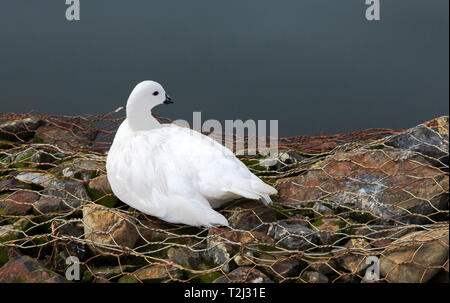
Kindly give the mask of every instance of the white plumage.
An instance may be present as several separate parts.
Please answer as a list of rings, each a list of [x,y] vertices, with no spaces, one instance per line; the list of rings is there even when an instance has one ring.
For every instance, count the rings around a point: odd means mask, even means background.
[[[129,97],[126,108],[128,116],[119,127],[108,155],[106,166],[108,180],[115,195],[123,202],[145,213],[169,222],[198,226],[228,225],[226,218],[214,210],[229,201],[241,197],[252,199],[260,199],[266,203],[271,203],[269,195],[276,194],[276,190],[259,179],[228,149],[210,138],[195,131],[172,124],[160,124],[151,114],[151,109],[157,105],[170,102],[162,86],[154,81],[144,81],[137,85]]]

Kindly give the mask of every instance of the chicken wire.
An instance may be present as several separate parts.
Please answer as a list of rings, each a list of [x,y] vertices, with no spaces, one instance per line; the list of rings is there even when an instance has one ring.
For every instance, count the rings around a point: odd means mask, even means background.
[[[69,265],[65,262],[70,255],[76,257],[81,267],[80,282],[214,282],[398,282],[406,265],[418,274],[416,282],[426,282],[441,273],[448,273],[448,150],[431,142],[424,142],[440,153],[423,153],[419,150],[406,151],[390,141],[405,130],[373,129],[336,135],[298,136],[278,139],[279,154],[289,155],[288,161],[277,158],[269,167],[261,165],[261,155],[249,155],[240,157],[251,171],[280,191],[270,206],[242,199],[233,202],[219,211],[230,220],[231,227],[198,228],[167,223],[139,212],[118,201],[113,207],[104,207],[98,202],[114,197],[110,192],[95,196],[82,194],[51,180],[73,180],[87,190],[90,180],[106,174],[105,167],[106,154],[117,128],[123,119],[116,111],[105,115],[51,116],[33,112],[26,114],[0,114],[0,122],[38,118],[40,124],[64,132],[47,132],[50,138],[38,139],[35,130],[25,127],[17,133],[4,128],[0,131],[9,139],[0,141],[0,176],[5,185],[1,190],[1,200],[32,208],[28,213],[20,215],[0,211],[0,227],[13,229],[16,235],[13,239],[0,242],[0,248],[6,247],[9,255],[25,254],[37,259],[49,269],[64,275]],[[399,200],[388,209],[378,201],[380,191],[393,193]],[[62,200],[58,208],[42,211],[35,202],[45,198]],[[109,218],[114,224],[98,229],[85,219],[91,214],[99,220]],[[36,195],[34,203],[13,200],[18,191]],[[368,278],[368,268],[382,260],[380,277]],[[39,152],[41,162],[29,157],[16,157],[30,148]],[[429,264],[430,256],[442,247],[447,254],[441,252],[445,260]],[[367,178],[348,173],[355,170],[366,172]],[[426,211],[408,206],[418,201]],[[157,117],[162,123],[170,123],[170,119]],[[248,138],[234,135],[236,142]],[[82,163],[98,164],[84,167]],[[18,179],[22,182],[4,183]]]

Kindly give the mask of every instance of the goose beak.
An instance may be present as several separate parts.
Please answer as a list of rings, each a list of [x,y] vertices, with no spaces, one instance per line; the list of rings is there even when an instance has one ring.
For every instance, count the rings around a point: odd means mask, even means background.
[[[167,94],[166,93],[166,98],[164,102],[162,103],[167,104],[172,104],[175,102],[173,102],[171,97]]]

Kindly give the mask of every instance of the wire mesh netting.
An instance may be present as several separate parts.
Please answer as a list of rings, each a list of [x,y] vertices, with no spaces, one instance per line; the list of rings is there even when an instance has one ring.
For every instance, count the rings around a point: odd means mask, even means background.
[[[267,206],[258,201],[239,199],[219,210],[228,220],[231,227],[198,228],[167,223],[132,209],[114,196],[107,181],[105,166],[106,154],[116,131],[123,118],[116,111],[105,115],[50,116],[32,112],[26,114],[0,114],[0,281],[64,281],[72,276],[66,274],[79,264],[79,277],[76,270],[74,279],[83,282],[320,282],[448,282],[448,212],[449,190],[448,117],[440,117],[407,130],[373,129],[337,135],[298,136],[278,139],[279,152],[276,156],[244,155],[239,157],[253,173],[278,189],[273,205]],[[169,123],[170,119],[158,117],[162,123]],[[35,266],[20,266],[27,262],[34,262]],[[237,142],[248,138],[233,136]]]

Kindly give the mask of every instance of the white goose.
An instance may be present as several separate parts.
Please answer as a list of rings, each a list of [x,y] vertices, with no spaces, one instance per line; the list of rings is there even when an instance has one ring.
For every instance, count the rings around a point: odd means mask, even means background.
[[[207,227],[218,225],[228,226],[228,221],[224,216],[214,210],[231,200],[243,197],[250,199],[259,199],[268,205],[272,202],[269,196],[277,193],[276,189],[266,184],[251,172],[231,151],[214,140],[193,130],[172,124],[160,124],[151,114],[151,109],[160,104],[173,103],[161,85],[153,81],[145,81],[138,84],[129,96],[126,107],[126,118],[119,127],[107,157],[106,167],[108,180],[114,193],[120,200],[143,213],[157,217],[168,222]]]

